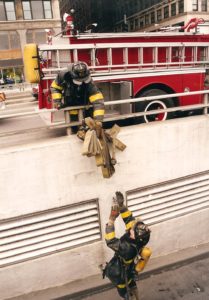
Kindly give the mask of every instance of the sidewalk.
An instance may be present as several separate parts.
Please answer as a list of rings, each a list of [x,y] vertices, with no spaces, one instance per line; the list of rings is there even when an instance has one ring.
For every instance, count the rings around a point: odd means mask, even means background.
[[[65,300],[82,299],[83,295],[88,296],[86,295],[91,294],[113,288],[108,279],[102,279],[101,273],[94,276],[88,277],[84,280],[80,280],[66,284],[62,286],[55,287],[21,296],[13,298],[10,298],[10,300],[50,300],[54,299]],[[163,271],[179,267],[204,258],[209,257],[209,243],[186,249],[164,256],[152,259],[145,270],[140,276],[140,281],[154,274],[160,273]]]

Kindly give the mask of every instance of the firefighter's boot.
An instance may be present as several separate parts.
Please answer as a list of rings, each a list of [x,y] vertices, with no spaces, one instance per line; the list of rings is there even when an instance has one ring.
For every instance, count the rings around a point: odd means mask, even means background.
[[[139,295],[137,287],[136,286],[132,288],[130,288],[130,296],[131,294],[130,300],[139,300]]]

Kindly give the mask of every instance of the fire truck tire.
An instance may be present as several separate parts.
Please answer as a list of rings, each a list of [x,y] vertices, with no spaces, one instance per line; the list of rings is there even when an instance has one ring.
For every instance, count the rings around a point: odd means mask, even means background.
[[[140,102],[135,104],[135,112],[145,112],[153,110],[162,109],[164,109],[174,107],[174,104],[172,98],[168,98],[168,99],[158,99],[150,101]],[[171,112],[165,112],[153,115],[146,115],[141,117],[137,117],[135,121],[135,123],[148,123],[154,121],[163,121],[168,119],[172,119],[175,115]],[[159,89],[152,89],[144,91],[141,95],[140,93],[140,97],[148,97],[160,95],[164,95],[168,94],[163,90]]]
[[[23,54],[24,59],[25,75],[26,81],[28,81],[30,83],[39,83],[40,81],[39,63],[38,56],[38,48],[36,44],[26,44],[24,48],[24,56]]]

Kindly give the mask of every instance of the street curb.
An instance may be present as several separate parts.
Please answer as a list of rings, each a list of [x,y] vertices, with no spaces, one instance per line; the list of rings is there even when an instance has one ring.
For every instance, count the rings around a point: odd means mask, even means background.
[[[151,276],[172,270],[173,269],[174,270],[191,263],[205,259],[209,257],[209,251],[208,251],[192,257],[191,257],[172,263],[145,271],[141,274],[140,275],[140,280],[143,280],[150,277]],[[52,300],[80,300],[92,295],[106,291],[111,289],[115,287],[110,283],[102,285],[101,285],[87,289],[71,294],[57,298],[53,298]]]

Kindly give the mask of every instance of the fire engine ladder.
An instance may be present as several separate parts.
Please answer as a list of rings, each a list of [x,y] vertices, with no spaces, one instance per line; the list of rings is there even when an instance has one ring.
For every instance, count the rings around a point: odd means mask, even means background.
[[[107,75],[110,73],[118,74],[133,73],[142,70],[146,71],[173,68],[178,68],[201,67],[209,64],[209,47],[208,43],[196,43],[190,42],[182,43],[178,42],[170,43],[152,43],[114,43],[109,44],[107,43],[87,44],[51,45],[43,45],[39,47],[39,50],[42,54],[43,59],[50,59],[50,64],[42,70],[44,74],[44,79],[53,79],[59,71],[64,70],[69,63],[84,59],[88,64],[92,71],[92,75],[95,76]],[[122,64],[117,64],[114,63],[116,52],[114,51],[122,51]],[[137,57],[134,59],[135,63],[129,63],[131,49],[137,49]],[[152,51],[150,62],[145,61],[146,51]],[[105,63],[101,64],[101,57],[98,53],[103,50],[103,54],[106,58]],[[186,49],[191,48],[189,59],[186,57]],[[164,53],[164,57],[159,55],[160,47]],[[198,54],[201,50],[201,54],[198,58]]]

